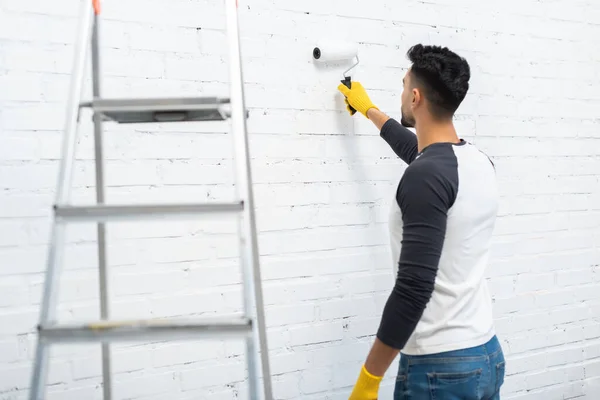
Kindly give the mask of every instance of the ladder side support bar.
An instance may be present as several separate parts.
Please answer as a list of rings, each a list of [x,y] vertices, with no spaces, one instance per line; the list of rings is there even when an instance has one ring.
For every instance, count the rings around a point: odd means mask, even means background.
[[[63,204],[68,202],[70,195],[70,186],[72,179],[75,154],[79,108],[84,80],[83,76],[87,55],[87,46],[91,37],[92,17],[92,2],[82,1],[74,55],[66,115],[65,128],[62,145],[62,155],[59,167],[58,181],[55,204]],[[55,313],[63,251],[65,227],[61,224],[54,223],[49,241],[49,245],[39,321],[41,326],[53,320]],[[39,400],[44,398],[48,364],[49,364],[49,348],[38,337],[29,396],[29,400]]]
[[[106,321],[109,317],[109,284],[107,259],[106,236],[106,225],[102,222],[97,222],[97,229],[98,256],[99,278],[100,318]],[[94,133],[95,168],[96,188],[96,200],[98,204],[104,204],[105,200],[104,159],[102,127],[102,116],[94,112],[93,119]],[[94,99],[101,97],[101,74],[99,34],[99,26],[100,22],[99,9],[95,7],[91,48],[92,74],[92,94]],[[112,385],[111,368],[110,345],[103,342],[101,346],[102,362],[103,388],[104,400],[112,400]]]
[[[227,22],[226,26],[228,41],[231,94],[231,112],[232,132],[236,165],[235,171],[236,177],[236,188],[242,199],[246,202],[243,214],[243,222],[240,233],[241,241],[241,260],[243,271],[245,307],[246,315],[255,317],[256,322],[254,338],[258,337],[261,359],[264,390],[264,399],[269,400],[273,399],[266,330],[263,295],[262,291],[257,234],[252,186],[253,186],[245,110],[245,102],[241,56],[237,0],[225,0]],[[260,399],[258,388],[259,378],[255,345],[255,341],[250,338],[247,342],[247,356],[251,399]]]

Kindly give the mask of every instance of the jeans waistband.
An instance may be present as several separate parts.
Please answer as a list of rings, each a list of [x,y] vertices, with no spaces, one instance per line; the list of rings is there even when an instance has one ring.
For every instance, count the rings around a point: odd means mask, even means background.
[[[408,355],[402,354],[401,360],[401,364],[409,365],[429,363],[472,362],[481,361],[493,356],[502,350],[501,344],[495,335],[487,343],[478,346],[462,349],[427,355]]]

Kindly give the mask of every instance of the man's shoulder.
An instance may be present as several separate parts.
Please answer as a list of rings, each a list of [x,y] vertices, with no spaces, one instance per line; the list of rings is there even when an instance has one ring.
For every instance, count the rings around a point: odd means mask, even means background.
[[[427,203],[427,200],[442,199],[449,206],[453,203],[458,191],[458,175],[456,158],[445,150],[441,149],[435,151],[423,153],[419,158],[414,160],[406,169],[402,178],[399,193],[399,200],[406,199],[416,202],[420,202]]]
[[[465,159],[472,163],[484,163],[491,166],[495,168],[495,165],[492,160],[492,159],[488,153],[476,145],[476,144],[469,142],[464,142],[468,145],[465,146],[466,154],[467,152]],[[472,157],[472,155],[476,155],[476,157]],[[459,151],[459,157],[461,154]]]
[[[451,144],[441,143],[438,145],[432,146],[419,153],[413,162],[407,167],[404,175],[409,179],[413,177],[418,179],[418,176],[434,176],[451,178],[457,174],[458,161]]]

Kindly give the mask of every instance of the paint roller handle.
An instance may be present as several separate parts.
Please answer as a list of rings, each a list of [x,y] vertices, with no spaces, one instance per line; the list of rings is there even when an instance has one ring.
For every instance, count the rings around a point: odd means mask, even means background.
[[[351,78],[349,77],[345,77],[345,79],[341,80],[342,84],[343,84],[349,89],[351,89]],[[356,109],[355,109],[349,104],[347,98],[346,100],[347,108],[351,115],[353,115],[356,113]]]
[[[359,112],[368,118],[367,115],[368,110],[372,108],[377,108],[370,99],[367,93],[361,83],[357,81],[353,82],[352,83],[348,77],[338,85],[338,90],[345,96],[349,112],[353,114],[349,107]]]

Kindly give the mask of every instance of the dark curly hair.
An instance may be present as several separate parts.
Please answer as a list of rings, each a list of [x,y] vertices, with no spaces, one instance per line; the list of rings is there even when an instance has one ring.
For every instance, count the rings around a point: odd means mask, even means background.
[[[469,88],[470,68],[467,61],[446,47],[417,44],[410,48],[407,53],[408,58],[412,63],[411,74],[416,80],[415,85],[421,89],[425,98],[429,101],[431,114],[438,118],[451,118],[464,99]]]

